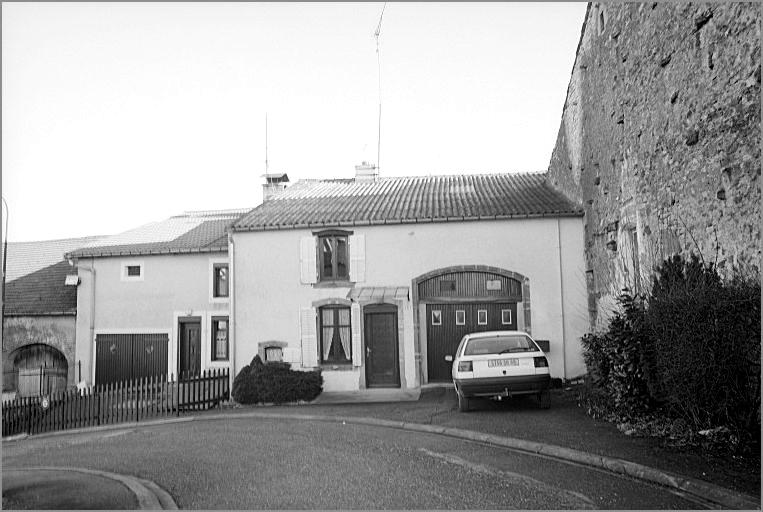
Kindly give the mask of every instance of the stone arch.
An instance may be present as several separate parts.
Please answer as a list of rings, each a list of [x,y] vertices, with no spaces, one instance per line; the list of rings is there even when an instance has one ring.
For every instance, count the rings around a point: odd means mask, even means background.
[[[30,396],[39,394],[39,392],[48,393],[66,389],[69,370],[69,364],[65,355],[57,348],[51,345],[43,343],[33,343],[20,346],[11,352],[8,357],[13,369],[9,377],[15,382],[6,384],[16,390],[22,396]]]

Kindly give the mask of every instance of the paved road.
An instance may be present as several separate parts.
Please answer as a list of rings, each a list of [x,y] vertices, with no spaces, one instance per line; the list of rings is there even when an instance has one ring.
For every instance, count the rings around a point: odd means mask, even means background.
[[[240,418],[223,421],[203,421],[29,440],[3,445],[3,467],[72,466],[126,474],[154,481],[172,494],[180,508],[229,509],[375,508],[426,509],[638,509],[697,508],[701,506],[660,488],[586,468],[442,436],[350,424]]]

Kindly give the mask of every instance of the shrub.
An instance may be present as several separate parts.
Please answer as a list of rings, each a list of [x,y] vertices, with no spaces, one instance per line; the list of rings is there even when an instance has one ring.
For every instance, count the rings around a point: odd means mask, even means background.
[[[760,372],[761,286],[758,278],[737,278],[723,282],[712,265],[705,265],[694,255],[688,260],[675,256],[666,260],[657,268],[650,293],[643,303],[626,295],[620,296],[621,311],[615,314],[605,332],[585,335],[582,340],[590,387],[582,397],[587,409],[600,417],[651,417],[659,423],[654,414],[686,426],[693,433],[728,431],[728,438],[741,447],[740,438],[760,445]]]
[[[643,361],[644,349],[647,344],[644,326],[644,305],[625,292],[618,301],[623,311],[616,313],[609,323],[608,330],[600,334],[588,334],[581,339],[584,350],[584,357],[593,385],[605,390],[610,398],[614,412],[627,416],[637,415],[649,410],[652,403],[643,369]]]
[[[322,391],[323,378],[319,370],[313,371],[306,371],[290,370],[290,363],[273,362],[263,363],[258,354],[249,365],[245,366],[234,379],[232,395],[237,402],[244,404],[267,403],[283,403],[314,400]]]
[[[650,349],[647,354],[646,370],[650,393],[663,404],[671,416],[681,418],[696,430],[727,426],[737,431],[759,434],[760,374],[760,280],[736,278],[723,283],[712,265],[703,265],[695,255],[689,261],[676,257],[667,260],[657,269],[645,318],[650,334]]]

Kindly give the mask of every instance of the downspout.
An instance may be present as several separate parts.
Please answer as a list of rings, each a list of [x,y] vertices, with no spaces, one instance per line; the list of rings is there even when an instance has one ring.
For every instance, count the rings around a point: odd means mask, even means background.
[[[95,307],[95,298],[96,272],[94,266],[94,259],[91,259],[91,264],[90,268],[81,266],[78,260],[73,263],[76,264],[78,270],[81,269],[91,273],[90,302],[89,340],[93,343],[93,349],[95,346],[94,329]],[[94,385],[95,377],[95,362],[94,358],[91,362],[91,372]]]
[[[235,255],[233,235],[232,231],[228,231],[228,235],[229,273],[229,293],[230,297],[229,302],[230,306],[229,319],[229,340],[230,346],[229,389],[232,395],[233,384],[235,373],[236,334],[235,321],[235,268]]]
[[[561,319],[562,319],[561,325],[562,331],[562,351],[563,373],[563,380],[567,380],[566,361],[566,343],[565,320],[566,320],[564,308],[564,290],[563,281],[562,262],[561,245],[560,222],[560,218],[557,216],[557,236],[558,246],[557,244],[559,266],[560,286]]]

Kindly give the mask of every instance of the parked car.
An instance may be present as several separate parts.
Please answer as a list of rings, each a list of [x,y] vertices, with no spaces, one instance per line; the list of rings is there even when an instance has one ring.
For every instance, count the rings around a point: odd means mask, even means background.
[[[499,400],[517,395],[533,394],[537,396],[541,408],[547,409],[550,405],[550,378],[548,361],[544,353],[530,335],[521,331],[490,331],[469,334],[465,335],[459,344],[454,357],[449,355],[444,358],[452,363],[452,377],[458,397],[460,412],[468,411],[473,398],[490,398]]]

